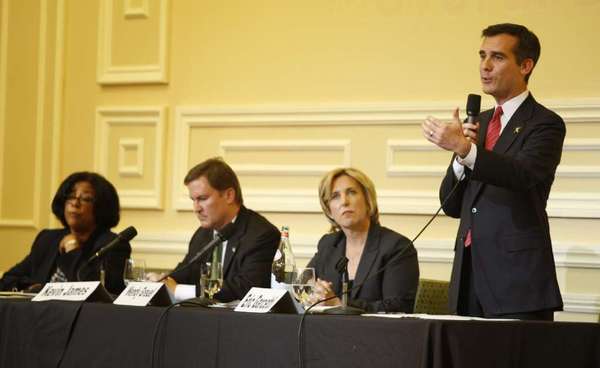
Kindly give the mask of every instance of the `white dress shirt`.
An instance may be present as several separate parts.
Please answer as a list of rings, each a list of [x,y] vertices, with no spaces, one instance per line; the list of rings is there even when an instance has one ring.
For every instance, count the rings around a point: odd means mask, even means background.
[[[178,284],[175,289],[174,296],[175,302],[179,302],[183,300],[194,298],[196,297],[196,285],[188,284]],[[221,264],[224,268],[224,261],[226,253],[227,245],[228,241],[226,240],[221,243],[223,248],[221,257]],[[213,239],[216,237],[218,232],[215,230],[213,230]],[[233,223],[237,219],[237,215],[232,221]]]
[[[502,110],[503,112],[500,118],[501,122],[500,135],[512,117],[518,108],[525,100],[529,95],[529,91],[525,90],[524,92],[505,102],[502,106]],[[465,166],[473,170],[477,155],[477,145],[472,142],[469,153],[463,158],[459,158],[458,154],[453,162],[453,170],[457,179],[463,179],[464,168]]]

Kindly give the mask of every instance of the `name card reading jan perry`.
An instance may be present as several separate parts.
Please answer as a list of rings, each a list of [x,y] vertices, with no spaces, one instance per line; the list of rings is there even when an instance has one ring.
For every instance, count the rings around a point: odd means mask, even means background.
[[[145,306],[149,304],[152,299],[164,284],[157,282],[129,282],[124,291],[115,299],[114,304],[136,306]]]
[[[287,290],[281,289],[274,289],[253,287],[238,304],[238,305],[233,311],[240,312],[268,313],[287,292]]]
[[[48,283],[43,288],[31,301],[63,300],[68,301],[84,301],[97,289],[100,284],[100,281],[91,281],[87,282],[70,282]]]

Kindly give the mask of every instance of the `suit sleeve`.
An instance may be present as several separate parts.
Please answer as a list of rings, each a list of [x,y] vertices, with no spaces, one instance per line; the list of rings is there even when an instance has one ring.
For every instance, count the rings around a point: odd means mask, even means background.
[[[269,226],[265,230],[258,234],[253,242],[244,244],[249,248],[243,259],[239,271],[231,278],[227,278],[222,282],[224,283],[222,289],[219,293],[215,294],[215,298],[222,301],[228,301],[242,299],[247,292],[253,287],[261,287],[268,288],[270,285],[270,279],[272,262],[281,236],[279,232],[276,228]]]
[[[440,203],[446,215],[455,218],[459,218],[461,213],[461,209],[463,197],[466,187],[466,185],[471,174],[471,170],[465,167],[465,177],[459,184],[454,172],[452,163],[455,159],[455,156],[453,156],[439,190],[439,197]],[[455,190],[455,186],[457,186]]]
[[[352,300],[351,304],[364,309],[369,312],[376,312],[380,311],[412,313],[418,285],[419,277],[419,269],[416,250],[410,241],[406,239],[400,239],[394,248],[394,253],[387,261],[383,267],[385,267],[381,282],[381,287],[383,299],[374,301],[367,301],[359,299]]]
[[[188,251],[183,260],[176,266],[174,270],[179,270],[174,272],[171,276],[178,284],[197,284],[200,276],[200,269],[199,265],[201,261],[196,262],[196,264],[190,265],[183,269],[180,269],[189,263],[196,253],[203,245],[201,239],[201,229],[198,229],[194,234],[189,242]]]
[[[33,255],[35,251],[41,244],[41,239],[46,230],[42,230],[36,237],[33,243],[29,254],[25,258],[3,274],[2,278],[0,280],[0,290],[5,291],[9,291],[15,288],[19,290],[25,289],[31,285],[37,283],[42,283],[47,280],[34,280],[33,273]]]
[[[552,182],[556,168],[560,161],[566,129],[563,120],[557,115],[548,111],[536,121],[530,123],[535,124],[531,130],[522,132],[522,134],[529,134],[525,138],[524,144],[517,154],[513,156],[505,155],[486,150],[479,150],[472,175],[472,179],[514,191],[529,191],[539,185]]]

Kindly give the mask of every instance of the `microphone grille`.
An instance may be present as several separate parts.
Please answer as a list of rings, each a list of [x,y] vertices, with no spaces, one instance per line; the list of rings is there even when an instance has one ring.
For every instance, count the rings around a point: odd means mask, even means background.
[[[481,96],[476,94],[469,94],[468,97],[467,101],[466,110],[468,116],[475,116],[479,115],[480,111],[481,103]]]
[[[344,272],[344,271],[347,267],[349,260],[347,257],[343,256],[338,260],[338,261],[335,266],[335,269],[340,273]]]
[[[219,236],[223,242],[229,239],[233,233],[235,229],[235,225],[234,223],[230,223],[226,225],[222,228],[222,229],[218,231]]]
[[[120,233],[119,234],[118,236],[122,239],[126,241],[130,241],[132,239],[138,234],[136,229],[132,226],[129,226]]]

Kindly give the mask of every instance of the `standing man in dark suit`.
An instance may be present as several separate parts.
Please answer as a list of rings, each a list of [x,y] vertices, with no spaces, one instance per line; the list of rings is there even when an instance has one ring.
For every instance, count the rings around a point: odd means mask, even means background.
[[[528,80],[540,54],[539,38],[524,26],[512,24],[498,24],[487,27],[482,33],[483,40],[480,51],[480,77],[484,93],[494,96],[496,108],[480,113],[480,124],[461,123],[456,108],[452,122],[445,123],[429,116],[422,126],[424,136],[431,142],[455,154],[440,187],[440,200],[447,215],[460,219],[449,293],[450,309],[461,315],[539,320],[553,320],[553,311],[562,310],[563,305],[556,277],[546,205],[557,166],[560,161],[565,133],[565,124],[559,116],[538,103],[528,90]]]
[[[217,232],[234,221],[234,231],[228,240],[215,248],[222,258],[223,285],[220,291],[214,295],[215,299],[224,302],[240,299],[253,287],[269,287],[272,261],[280,240],[280,234],[276,227],[259,214],[243,206],[243,199],[240,184],[234,171],[221,158],[211,158],[192,168],[185,177],[184,183],[188,188],[194,211],[202,224],[190,241],[188,253],[178,267],[188,263],[195,254],[215,237]],[[174,294],[177,301],[197,297],[196,287],[200,278],[200,265],[214,256],[209,252],[190,267],[175,273],[164,282]]]

